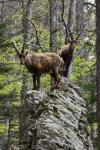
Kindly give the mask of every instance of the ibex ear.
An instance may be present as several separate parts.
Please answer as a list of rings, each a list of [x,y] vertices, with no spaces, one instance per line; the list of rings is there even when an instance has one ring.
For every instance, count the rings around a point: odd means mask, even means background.
[[[21,53],[24,53],[24,50],[21,50]]]
[[[28,50],[25,54],[26,56],[28,54]]]

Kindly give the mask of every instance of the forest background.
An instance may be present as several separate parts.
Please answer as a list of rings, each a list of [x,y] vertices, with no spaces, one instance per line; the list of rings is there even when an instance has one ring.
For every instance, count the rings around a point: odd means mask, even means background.
[[[96,18],[95,14],[96,10],[96,6],[94,1],[86,0],[24,0],[0,0],[0,145],[6,147],[7,150],[12,143],[18,142],[19,138],[19,126],[20,108],[25,96],[26,91],[32,89],[32,81],[31,74],[27,72],[26,68],[20,65],[19,61],[12,43],[14,39],[20,51],[23,48],[28,50],[30,53],[35,52],[46,52],[51,50],[56,52],[62,48],[68,35],[67,28],[68,26],[72,32],[74,37],[77,37],[77,35],[80,35],[80,40],[79,40],[74,52],[74,57],[70,68],[69,75],[69,79],[76,83],[82,88],[83,96],[87,104],[88,110],[87,116],[89,123],[87,127],[90,132],[93,143],[95,148],[97,145],[96,141],[97,135],[96,128],[97,130],[96,109],[96,51],[95,44],[96,28],[95,26]],[[45,90],[50,88],[49,82],[51,76],[47,75],[42,77],[41,84],[41,90]]]

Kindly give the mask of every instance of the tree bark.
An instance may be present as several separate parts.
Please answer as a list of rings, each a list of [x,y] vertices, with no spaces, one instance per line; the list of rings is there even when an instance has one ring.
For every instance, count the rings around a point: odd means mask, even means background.
[[[22,4],[24,14],[23,15],[23,21],[22,19],[23,23],[23,48],[21,49],[26,50],[26,49],[29,50],[29,48],[30,48],[28,43],[30,39],[30,23],[27,18],[29,18],[31,21],[32,15],[32,1],[34,0],[28,0],[27,5],[26,3],[26,7],[23,2],[23,6]],[[22,82],[21,97],[21,103],[24,103],[25,98],[27,90],[28,84],[28,82],[27,77],[28,79],[27,75],[28,76],[26,72],[23,72]],[[21,143],[22,131],[22,123],[23,123],[22,119],[23,121],[22,114],[19,119],[20,128],[19,129],[19,140]]]
[[[29,49],[30,47],[28,43],[31,37],[30,30],[30,25],[31,27],[30,23],[27,18],[29,18],[31,21],[32,15],[32,1],[34,0],[28,0],[26,7],[26,8],[25,7],[25,5],[23,9],[25,9],[25,10],[22,11],[26,14],[23,15],[23,49]]]
[[[74,22],[75,8],[76,4],[76,0],[70,0],[69,9],[68,17],[68,21],[66,31],[65,44],[68,43],[69,37],[68,32],[73,31]],[[68,77],[71,75],[72,71],[72,63],[69,68]]]
[[[97,65],[96,72],[97,70],[96,74],[97,72],[96,76],[96,80],[97,92],[96,90],[97,94],[97,114],[98,128],[98,133],[97,131],[98,135],[98,141],[97,139],[98,143],[98,150],[100,150],[100,0],[96,0],[96,36],[97,34],[96,41],[96,53]]]
[[[84,4],[83,6],[84,2],[83,0],[77,0],[76,3],[76,33],[81,36],[80,37],[82,40],[84,37]]]
[[[84,40],[84,1],[82,0],[77,0],[76,3],[76,34],[80,36],[80,40]],[[81,50],[78,52],[77,51],[78,56],[79,54],[83,59],[85,56],[86,51],[85,53],[86,50],[82,47],[80,47]],[[84,83],[84,78],[83,81]]]
[[[56,45],[57,41],[57,37],[56,35],[57,29],[57,4],[56,0],[49,0],[50,12],[50,49],[52,52],[56,52],[57,50],[57,43]]]
[[[22,2],[23,16],[22,20],[23,26],[23,48],[21,49],[25,50],[29,50],[30,48],[29,44],[28,43],[31,37],[30,30],[30,25],[31,27],[30,23],[31,24],[28,20],[27,18],[29,18],[31,21],[32,15],[32,4],[33,0],[28,0],[28,1],[26,5],[26,7],[23,1]],[[25,98],[25,94],[27,90],[28,83],[27,78],[27,74],[25,73],[23,73],[22,84],[21,97],[22,103]]]
[[[74,21],[74,17],[75,11],[76,0],[70,0],[69,9],[68,16],[67,25],[65,31],[66,29],[65,33],[66,32],[65,40],[65,44],[68,43],[68,42],[69,38],[68,40],[69,36],[68,34],[69,30],[73,30]]]
[[[76,0],[70,0],[69,8],[68,19],[68,28],[69,26],[72,30],[73,28],[73,20],[75,12],[75,10]]]

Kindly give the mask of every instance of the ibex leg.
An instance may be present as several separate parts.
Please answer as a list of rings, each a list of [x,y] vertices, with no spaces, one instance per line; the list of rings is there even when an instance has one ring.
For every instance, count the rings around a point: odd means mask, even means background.
[[[33,90],[36,90],[37,86],[36,85],[36,76],[34,75],[32,75],[33,79]]]
[[[41,89],[40,88],[40,75],[38,75],[37,78],[37,90]]]

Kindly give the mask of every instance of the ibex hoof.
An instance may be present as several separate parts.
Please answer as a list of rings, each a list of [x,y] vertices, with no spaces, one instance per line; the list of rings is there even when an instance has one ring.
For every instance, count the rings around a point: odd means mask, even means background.
[[[40,89],[41,88],[36,88],[38,87],[34,88],[31,90],[35,90],[39,91]]]

